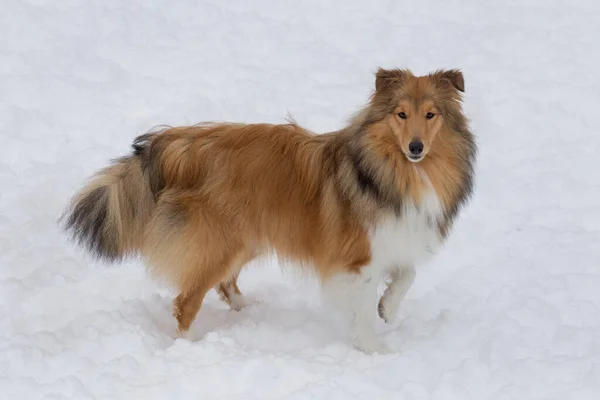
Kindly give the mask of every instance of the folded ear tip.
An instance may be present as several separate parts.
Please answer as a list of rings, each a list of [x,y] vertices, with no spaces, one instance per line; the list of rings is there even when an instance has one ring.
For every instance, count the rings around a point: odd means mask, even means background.
[[[385,87],[390,87],[388,86],[401,83],[407,78],[405,77],[410,76],[410,71],[401,69],[390,69],[390,70],[379,67],[377,71],[376,76],[375,82],[376,90],[379,90]]]
[[[461,70],[457,71],[457,89],[462,92],[466,91],[465,90],[465,86],[464,77],[461,71],[459,71]]]
[[[383,78],[387,77],[391,75],[390,70],[385,69],[381,67],[378,67],[376,74],[376,78]]]
[[[461,92],[465,92],[465,86],[463,72],[459,69],[451,69],[441,73],[442,77],[447,79],[451,82],[455,89]]]

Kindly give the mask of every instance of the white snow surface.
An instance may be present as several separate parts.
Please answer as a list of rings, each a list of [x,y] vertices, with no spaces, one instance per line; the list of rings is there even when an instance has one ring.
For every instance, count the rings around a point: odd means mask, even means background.
[[[600,395],[600,75],[600,4],[596,1],[339,1],[246,1],[2,0],[0,18],[0,284],[0,399],[599,399]],[[394,353],[370,356],[353,349],[340,322],[323,303],[316,283],[293,272],[281,271],[274,261],[260,261],[241,273],[240,288],[255,304],[239,312],[232,311],[211,291],[193,326],[199,341],[176,339],[171,304],[174,293],[149,278],[138,260],[113,267],[94,262],[61,233],[56,222],[70,198],[87,177],[114,158],[127,154],[134,137],[157,125],[193,124],[204,120],[283,123],[289,112],[302,125],[319,133],[337,129],[368,100],[377,67],[408,67],[420,75],[439,68],[462,68],[466,80],[465,109],[480,146],[475,196],[458,220],[450,240],[433,260],[417,269],[416,281],[400,308],[396,326],[377,320],[377,332]]]

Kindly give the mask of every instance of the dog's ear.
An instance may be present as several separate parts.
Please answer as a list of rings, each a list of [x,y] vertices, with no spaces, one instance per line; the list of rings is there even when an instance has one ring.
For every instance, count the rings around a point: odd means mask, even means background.
[[[457,69],[450,70],[440,71],[436,74],[439,76],[439,86],[445,88],[453,88],[461,92],[465,91],[464,77],[461,71]]]
[[[394,86],[401,85],[406,81],[410,74],[410,72],[406,70],[395,69],[393,70],[387,70],[379,68],[376,74],[375,86],[375,90],[378,92]]]

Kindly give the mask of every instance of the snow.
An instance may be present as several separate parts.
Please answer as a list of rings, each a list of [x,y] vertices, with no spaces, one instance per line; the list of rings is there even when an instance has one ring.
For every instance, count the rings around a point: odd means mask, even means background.
[[[528,0],[503,2],[459,1],[230,1],[126,2],[119,0],[3,0],[0,18],[0,142],[0,239],[0,397],[10,399],[307,399],[598,399],[600,392],[600,124],[597,114],[600,98],[599,3],[590,0],[573,2]],[[465,107],[480,146],[475,197],[458,220],[450,240],[433,261],[418,267],[416,281],[401,306],[397,325],[390,326],[377,319],[377,332],[394,353],[368,356],[349,345],[339,320],[322,303],[315,282],[280,270],[273,261],[263,260],[241,273],[240,289],[256,303],[240,312],[230,311],[212,291],[192,328],[201,339],[195,342],[174,338],[175,322],[171,314],[172,293],[149,279],[138,261],[110,267],[93,262],[58,230],[56,222],[70,197],[90,174],[127,152],[134,137],[159,124],[190,124],[206,120],[283,122],[289,111],[300,124],[319,132],[337,129],[367,100],[377,67],[410,67],[418,75],[440,68],[462,68],[466,80]]]

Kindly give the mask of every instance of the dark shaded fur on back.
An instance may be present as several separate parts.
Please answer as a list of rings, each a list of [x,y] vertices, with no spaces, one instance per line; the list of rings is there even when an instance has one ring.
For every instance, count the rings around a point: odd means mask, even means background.
[[[160,132],[151,132],[138,136],[133,142],[132,147],[134,151],[134,155],[140,158],[143,171],[148,174],[149,181],[151,190],[155,199],[157,201],[160,193],[164,188],[165,183],[160,166],[160,156],[165,147],[158,144],[152,145],[155,138],[163,132]]]

